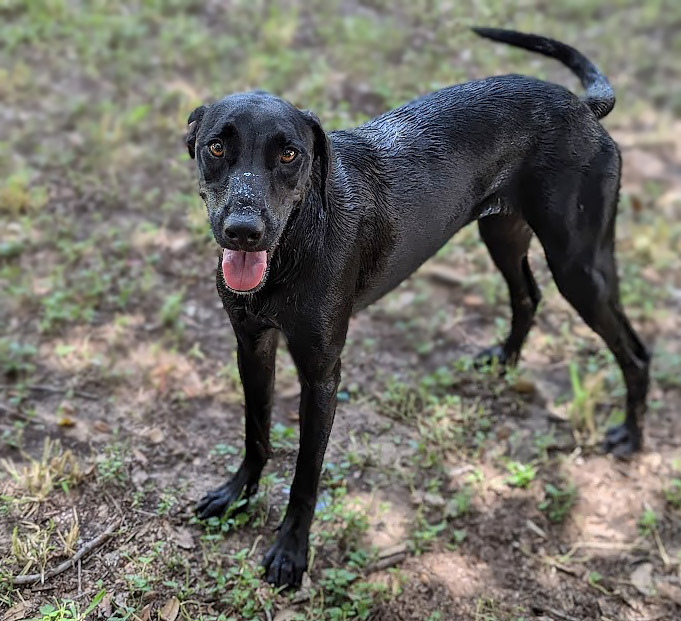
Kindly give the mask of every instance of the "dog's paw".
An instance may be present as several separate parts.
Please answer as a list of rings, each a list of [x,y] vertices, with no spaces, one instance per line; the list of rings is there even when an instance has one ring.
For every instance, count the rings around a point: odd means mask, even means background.
[[[307,567],[307,540],[301,541],[295,536],[290,534],[286,536],[280,536],[266,554],[262,562],[267,582],[276,586],[298,587],[301,583],[303,575]]]
[[[207,519],[214,516],[219,517],[228,509],[233,506],[241,500],[240,507],[244,508],[248,501],[249,496],[256,492],[257,486],[244,492],[246,485],[242,483],[236,477],[214,490],[210,491],[199,501],[195,507],[195,512],[199,519]]]
[[[641,449],[641,439],[640,434],[633,434],[626,425],[623,424],[607,429],[604,442],[604,451],[611,453],[616,457],[622,459],[628,459]]]
[[[481,351],[474,357],[473,362],[475,369],[482,370],[492,368],[496,365],[501,369],[505,367],[514,365],[517,358],[517,356],[509,355],[506,351],[503,345],[495,345],[490,347],[486,348]]]

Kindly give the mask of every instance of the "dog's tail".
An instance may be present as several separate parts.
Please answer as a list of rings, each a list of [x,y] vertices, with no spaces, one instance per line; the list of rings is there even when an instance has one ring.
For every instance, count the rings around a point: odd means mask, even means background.
[[[615,102],[615,94],[607,78],[602,74],[590,60],[577,50],[568,45],[546,37],[530,34],[526,34],[510,30],[492,28],[474,27],[473,31],[480,36],[542,54],[559,60],[577,75],[586,91],[582,99],[599,119],[603,118],[613,109]]]

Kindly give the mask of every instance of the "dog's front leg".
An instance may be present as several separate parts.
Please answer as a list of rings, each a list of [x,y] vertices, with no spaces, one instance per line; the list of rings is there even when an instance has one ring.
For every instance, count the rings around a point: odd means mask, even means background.
[[[300,346],[294,341],[289,340],[292,357],[297,365],[301,382],[300,421],[300,447],[287,510],[274,544],[267,553],[263,561],[268,582],[278,585],[298,586],[301,582],[302,576],[307,567],[308,542],[310,527],[313,518],[319,481],[323,460],[335,413],[337,388],[340,380],[340,353],[342,342],[333,348],[333,354],[318,355],[314,346]]]
[[[260,476],[269,456],[270,447],[269,438],[278,333],[275,329],[233,323],[238,344],[237,355],[239,369],[245,396],[245,456],[238,470],[233,477],[221,486],[210,492],[198,503],[196,510],[199,517],[203,519],[213,516],[219,516],[231,505],[241,498],[248,498],[256,492]]]

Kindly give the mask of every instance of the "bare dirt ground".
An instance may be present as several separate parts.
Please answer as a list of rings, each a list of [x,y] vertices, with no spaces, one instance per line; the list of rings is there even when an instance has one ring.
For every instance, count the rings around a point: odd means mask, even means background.
[[[625,3],[612,10],[586,0],[557,10],[531,0],[514,10],[492,1],[466,9],[447,2],[286,3],[9,1],[0,5],[0,266],[0,619],[286,619],[670,620],[681,616],[681,221],[681,13],[675,2]],[[591,55],[612,79],[620,100],[606,124],[622,148],[625,165],[617,238],[623,300],[628,313],[654,355],[644,452],[628,463],[601,454],[598,443],[606,427],[623,417],[623,384],[613,358],[556,291],[538,244],[530,257],[544,298],[517,372],[473,371],[471,355],[506,335],[510,318],[505,287],[472,227],[463,231],[411,279],[352,321],[345,353],[343,377],[313,533],[310,578],[299,593],[277,592],[260,581],[258,565],[285,507],[297,448],[297,384],[295,370],[283,346],[278,361],[272,454],[258,496],[247,510],[201,524],[192,515],[192,504],[236,469],[242,452],[242,403],[233,335],[213,287],[216,254],[181,138],[192,107],[222,93],[256,87],[269,89],[317,112],[329,129],[349,125],[433,88],[494,73],[525,72],[576,87],[575,80],[553,63],[476,39],[464,29],[473,22],[511,26],[563,38]],[[87,554],[51,577],[52,570],[105,532],[109,535]],[[45,579],[22,585],[20,576],[37,573]]]

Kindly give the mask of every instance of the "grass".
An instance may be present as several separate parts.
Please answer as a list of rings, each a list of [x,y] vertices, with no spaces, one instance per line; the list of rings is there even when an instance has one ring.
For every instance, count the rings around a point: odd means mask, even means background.
[[[38,619],[84,619],[96,609],[111,619],[158,618],[166,603],[179,620],[265,619],[287,609],[291,619],[365,619],[411,605],[429,619],[463,618],[512,621],[529,617],[538,592],[519,588],[504,571],[474,593],[440,600],[441,584],[423,584],[429,599],[419,599],[420,570],[431,554],[491,559],[478,532],[501,520],[522,547],[526,520],[510,499],[523,501],[548,536],[547,555],[572,546],[561,526],[576,511],[577,483],[570,473],[582,458],[592,468],[590,447],[611,418],[622,415],[623,386],[615,363],[562,304],[537,251],[531,258],[545,298],[527,347],[533,391],[517,391],[525,370],[499,377],[499,369],[473,370],[472,349],[503,339],[510,325],[505,286],[471,226],[441,250],[437,257],[456,277],[445,287],[424,274],[409,281],[355,321],[346,350],[336,429],[332,437],[313,530],[310,581],[300,602],[263,584],[258,564],[288,498],[298,439],[294,397],[276,401],[271,437],[273,457],[249,506],[199,525],[189,509],[203,491],[234,470],[242,454],[242,395],[231,332],[211,285],[216,255],[181,134],[193,107],[233,91],[264,87],[318,113],[327,130],[349,126],[434,88],[489,74],[520,71],[578,87],[556,63],[476,39],[466,30],[471,23],[500,24],[557,36],[584,50],[613,79],[619,103],[606,125],[676,170],[669,142],[673,116],[681,109],[681,40],[675,27],[681,13],[674,3],[624,1],[606,10],[594,0],[550,6],[532,0],[517,7],[495,0],[472,4],[444,2],[274,2],[235,0],[227,8],[191,0],[72,3],[65,0],[6,0],[1,3],[0,92],[4,107],[0,150],[0,395],[0,549],[0,608],[32,603],[21,614]],[[636,325],[657,338],[653,372],[654,416],[675,409],[679,363],[677,295],[681,226],[666,178],[635,181],[637,170],[626,172],[617,232],[622,301]],[[7,576],[52,567],[120,516],[126,518],[122,533],[82,564],[82,594],[75,569],[54,578],[37,593],[11,588]],[[621,523],[664,538],[671,552],[681,504],[678,477],[664,473],[665,486],[641,485],[652,507]],[[569,459],[555,458],[556,444],[566,426],[538,427],[537,407],[565,414],[577,444]],[[389,536],[407,546],[405,572],[371,570],[382,554],[375,542]],[[288,387],[297,380],[291,359],[280,355],[276,375]],[[591,601],[593,588],[578,582],[579,601]],[[507,604],[508,593],[528,593],[518,606]],[[546,382],[561,386],[558,398],[543,393]],[[50,384],[57,392],[37,393],[29,385]],[[538,571],[514,556],[525,577]],[[619,570],[598,565],[604,582]],[[559,607],[561,594],[545,590]]]
[[[22,502],[37,503],[43,502],[55,488],[60,488],[66,493],[82,479],[83,472],[74,454],[68,449],[62,450],[59,441],[54,441],[46,437],[43,444],[43,450],[41,456],[37,459],[27,455],[23,455],[27,462],[24,466],[17,466],[11,461],[3,459],[0,463],[9,474],[14,484],[14,493]]]
[[[85,621],[88,617],[97,607],[106,595],[106,590],[101,590],[90,602],[86,607],[82,608],[80,603],[67,600],[57,601],[53,604],[45,604],[39,608],[40,616],[31,618],[29,621],[63,621],[70,620]]]

